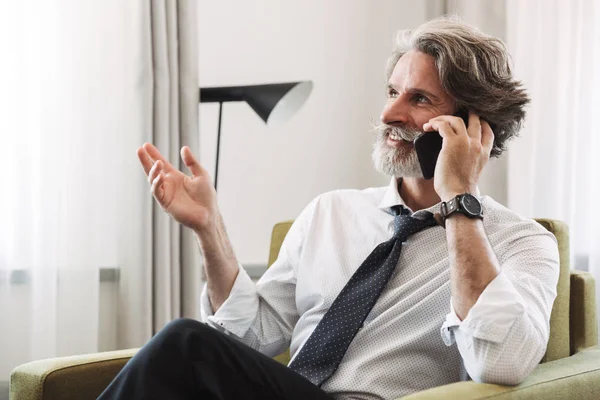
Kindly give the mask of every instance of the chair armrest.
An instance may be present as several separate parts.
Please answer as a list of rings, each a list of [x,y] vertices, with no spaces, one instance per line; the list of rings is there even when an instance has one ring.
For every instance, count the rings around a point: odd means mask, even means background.
[[[446,399],[467,400],[490,399],[498,400],[555,399],[597,400],[600,392],[600,347],[594,347],[583,350],[572,356],[541,364],[518,386],[505,386],[490,384],[480,384],[472,381],[455,383],[434,388],[402,397],[402,400],[423,400]]]
[[[21,365],[12,371],[10,381],[10,400],[55,400],[96,399],[123,367],[130,358],[136,353],[137,349],[124,350],[67,357],[55,358],[36,361]]]
[[[570,309],[570,335],[571,353],[574,354],[588,347],[594,346],[598,344],[598,331],[596,307],[595,286],[595,281],[591,273],[582,271],[571,270]]]

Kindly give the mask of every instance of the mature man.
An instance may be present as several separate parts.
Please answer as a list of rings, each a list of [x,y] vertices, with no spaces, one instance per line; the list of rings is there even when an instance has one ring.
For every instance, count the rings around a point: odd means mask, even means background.
[[[532,220],[523,218],[478,192],[477,181],[490,156],[500,156],[507,140],[517,134],[529,97],[511,75],[509,57],[502,43],[454,19],[437,19],[399,36],[388,66],[388,96],[376,134],[373,156],[376,169],[392,177],[388,187],[359,190],[337,190],[318,196],[299,215],[283,243],[278,259],[255,286],[237,261],[225,230],[210,177],[185,146],[180,154],[193,175],[189,177],[174,168],[150,143],[137,150],[155,197],[166,212],[196,233],[203,254],[207,283],[201,299],[203,322],[176,320],[156,335],[127,365],[100,398],[179,399],[206,398],[229,399],[391,399],[420,390],[465,379],[511,385],[520,383],[543,357],[549,334],[549,321],[559,270],[557,245],[552,235]],[[444,138],[433,180],[424,180],[412,142],[418,134],[435,129]],[[290,347],[292,359],[287,367],[270,358]],[[468,109],[468,126],[455,113]]]

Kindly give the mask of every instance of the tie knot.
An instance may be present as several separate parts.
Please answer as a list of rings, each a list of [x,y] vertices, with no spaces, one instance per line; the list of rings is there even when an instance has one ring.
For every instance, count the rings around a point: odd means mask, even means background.
[[[394,238],[398,238],[403,242],[410,236],[426,228],[436,224],[432,213],[422,213],[423,218],[416,218],[410,215],[407,215],[403,212],[396,216],[394,222]]]
[[[410,215],[411,213],[409,209],[400,204],[398,205],[392,206],[391,208],[395,216],[402,215]]]

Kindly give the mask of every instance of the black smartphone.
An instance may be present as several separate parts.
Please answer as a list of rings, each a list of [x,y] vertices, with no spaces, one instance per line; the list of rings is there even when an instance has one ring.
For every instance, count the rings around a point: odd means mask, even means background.
[[[417,137],[414,142],[414,146],[424,178],[429,179],[433,178],[438,157],[442,147],[442,138],[437,131],[432,131],[430,132],[426,132]],[[466,126],[468,127],[468,112],[466,109],[462,109],[453,115],[460,117],[464,120]]]

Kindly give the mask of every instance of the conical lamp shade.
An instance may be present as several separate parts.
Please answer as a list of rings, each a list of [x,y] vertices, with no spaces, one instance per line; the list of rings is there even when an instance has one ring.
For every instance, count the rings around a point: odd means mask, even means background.
[[[243,86],[209,87],[200,88],[200,103],[206,103],[219,102],[219,112],[217,140],[217,149],[214,184],[216,190],[217,184],[220,148],[222,103],[245,101],[268,126],[277,126],[291,117],[304,103],[311,93],[313,85],[309,80],[302,82],[294,82]]]
[[[308,98],[312,90],[312,81],[303,82],[285,83],[258,85],[249,87],[245,90],[244,99],[255,112],[270,126],[279,126],[295,114]]]

